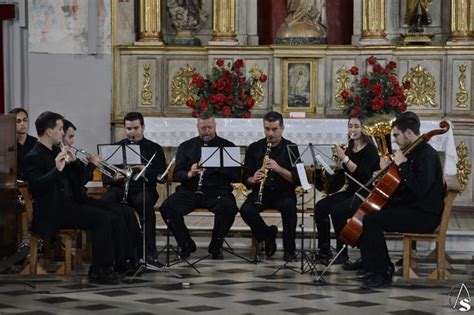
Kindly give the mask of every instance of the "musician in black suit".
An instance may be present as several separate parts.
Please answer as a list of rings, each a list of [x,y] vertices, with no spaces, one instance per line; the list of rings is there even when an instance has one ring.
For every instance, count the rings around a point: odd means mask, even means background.
[[[361,288],[379,288],[391,285],[393,268],[387,248],[383,232],[420,233],[431,233],[437,228],[440,222],[444,205],[445,187],[443,180],[443,171],[438,153],[431,145],[426,142],[419,143],[406,157],[403,152],[415,143],[420,134],[420,122],[418,116],[412,112],[403,112],[392,125],[392,135],[401,150],[394,152],[393,162],[397,166],[401,181],[396,192],[385,206],[379,211],[370,212],[363,217],[363,231],[359,241],[361,252],[362,263],[366,273],[359,276],[363,282]],[[390,161],[386,158],[381,160],[380,166],[383,170]]]
[[[97,207],[81,204],[76,201],[77,185],[71,180],[83,171],[74,163],[66,166],[66,160],[73,161],[76,157],[69,151],[59,149],[58,144],[60,144],[63,136],[63,117],[59,114],[51,112],[44,112],[36,119],[35,123],[39,139],[32,150],[26,155],[27,175],[30,189],[34,199],[33,208],[33,218],[31,226],[31,231],[42,236],[54,236],[59,229],[90,229],[92,238],[92,264],[89,270],[89,279],[93,282],[108,284],[114,284],[118,283],[117,275],[113,272],[112,267],[114,263],[114,245],[112,225],[113,221],[112,217],[106,212]]]
[[[156,241],[156,216],[154,207],[159,197],[156,187],[157,183],[157,177],[165,171],[166,167],[166,162],[164,153],[162,147],[158,144],[144,137],[145,126],[143,114],[136,112],[128,112],[123,119],[127,138],[120,141],[116,144],[129,145],[135,144],[140,146],[141,161],[143,165],[138,165],[133,167],[134,175],[142,170],[144,166],[152,157],[156,153],[155,157],[145,172],[144,176],[137,180],[130,179],[128,192],[125,202],[132,207],[143,217],[143,209],[145,203],[146,221],[144,224],[146,229],[145,237],[146,257],[147,264],[148,263],[160,266],[157,256]],[[105,177],[104,182],[111,185],[103,197],[103,199],[111,202],[122,202],[125,192],[124,175],[118,174],[111,180]],[[145,192],[143,189],[143,183],[145,180]],[[139,249],[139,256],[143,252]],[[139,247],[143,244],[140,242]]]
[[[15,108],[11,110],[10,109],[9,114],[16,114],[16,126],[17,148],[17,179],[24,181],[26,180],[26,172],[25,157],[34,146],[38,139],[28,134],[29,126],[29,120],[28,113],[25,109],[21,108]]]

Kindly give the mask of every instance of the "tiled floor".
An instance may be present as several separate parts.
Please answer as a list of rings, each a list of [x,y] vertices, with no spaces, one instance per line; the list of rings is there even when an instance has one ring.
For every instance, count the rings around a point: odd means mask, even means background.
[[[314,277],[308,273],[302,274],[286,269],[278,271],[273,278],[267,279],[281,263],[282,252],[277,252],[274,259],[264,261],[257,264],[249,264],[225,252],[225,261],[204,260],[197,265],[198,273],[184,264],[178,264],[157,273],[147,273],[129,283],[125,281],[119,285],[111,286],[88,285],[84,271],[67,278],[44,278],[31,282],[17,276],[0,276],[0,314],[83,314],[91,311],[97,314],[188,314],[192,313],[213,314],[314,314],[318,313],[335,314],[440,314],[459,313],[448,305],[448,295],[451,285],[461,282],[474,289],[470,255],[465,253],[459,257],[465,258],[464,264],[459,265],[453,264],[459,280],[439,288],[419,287],[414,288],[395,286],[387,289],[373,290],[361,290],[353,272],[344,271],[338,266],[332,266],[325,277],[326,285],[318,285],[313,282]],[[200,249],[191,259],[195,259],[206,253]],[[199,248],[205,248],[207,239],[198,242]],[[300,262],[290,264],[299,272]],[[248,255],[248,249],[241,249],[239,253]],[[350,254],[358,255],[357,251],[352,250]],[[397,260],[396,252],[392,259]],[[318,266],[319,271],[324,266]]]

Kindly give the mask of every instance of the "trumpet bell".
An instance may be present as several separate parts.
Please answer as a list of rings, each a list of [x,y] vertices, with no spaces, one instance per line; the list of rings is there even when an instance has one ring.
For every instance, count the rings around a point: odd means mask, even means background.
[[[378,115],[368,119],[363,125],[362,130],[364,134],[370,136],[374,139],[378,152],[381,157],[388,156],[392,155],[391,136],[391,126],[396,117],[388,115]]]

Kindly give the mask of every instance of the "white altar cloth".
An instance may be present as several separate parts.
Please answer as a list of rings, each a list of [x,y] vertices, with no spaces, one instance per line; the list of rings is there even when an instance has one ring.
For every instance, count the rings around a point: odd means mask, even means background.
[[[347,119],[288,119],[284,120],[285,128],[283,136],[297,144],[304,145],[311,143],[316,144],[341,144],[347,142]],[[197,135],[196,118],[189,118],[145,117],[145,137],[156,142],[165,147],[176,147],[184,141]],[[217,131],[218,135],[240,146],[247,146],[251,143],[263,137],[263,124],[262,119],[222,118],[217,118]],[[436,150],[445,152],[444,172],[447,176],[456,174],[457,155],[452,128],[446,134],[435,136],[429,142]],[[421,133],[425,133],[434,129],[439,129],[439,121],[421,121]]]

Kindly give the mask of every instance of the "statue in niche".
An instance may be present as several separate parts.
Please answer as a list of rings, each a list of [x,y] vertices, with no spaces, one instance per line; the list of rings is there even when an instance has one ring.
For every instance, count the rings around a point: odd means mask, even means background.
[[[287,0],[287,9],[288,13],[283,24],[280,27],[277,33],[276,44],[323,44],[327,42],[326,38],[327,30],[326,11],[325,0]]]
[[[208,13],[202,9],[202,0],[167,0],[167,6],[170,16],[172,25],[177,32],[176,37],[170,40],[170,44],[183,45],[200,45],[200,40],[194,37],[194,33],[199,30],[208,19]]]
[[[420,33],[424,31],[423,26],[431,24],[431,17],[428,11],[429,7],[433,0],[407,0],[407,8],[405,16],[405,24],[409,25],[409,32],[414,33]]]

